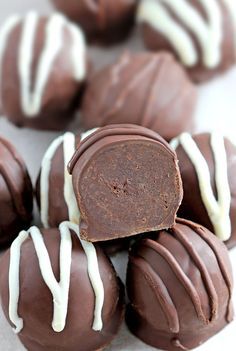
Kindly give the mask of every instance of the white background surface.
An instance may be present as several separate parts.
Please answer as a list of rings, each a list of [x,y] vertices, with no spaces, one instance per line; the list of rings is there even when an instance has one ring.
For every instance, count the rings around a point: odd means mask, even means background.
[[[199,87],[199,101],[196,113],[199,131],[217,129],[221,130],[233,140],[236,144],[236,67],[224,76],[206,85]],[[5,119],[0,117],[0,134],[12,141],[21,153],[27,164],[34,182],[40,166],[41,159],[50,142],[57,136],[57,133],[45,132],[40,132],[24,129],[20,130],[9,124]],[[46,0],[8,0],[6,1],[0,0],[0,23],[9,14],[16,12],[23,13],[30,9],[36,9],[42,13],[47,13],[51,10],[50,6]],[[219,334],[197,349],[200,351],[232,351],[236,350],[236,322],[233,322]],[[96,68],[100,67],[109,62],[111,62],[126,48],[137,50],[142,48],[137,32],[129,41],[124,44],[108,50],[93,48],[90,49],[90,53]],[[143,351],[154,350],[153,348],[146,346],[128,332],[125,326],[123,326],[118,336],[113,343],[108,349],[110,351]],[[16,337],[7,324],[0,309],[0,351],[23,351],[24,349],[20,344]],[[115,259],[115,263],[118,271],[124,279],[127,260],[122,255],[118,255]],[[235,282],[236,280],[236,249],[230,253],[234,270]],[[236,292],[233,297],[236,304]]]

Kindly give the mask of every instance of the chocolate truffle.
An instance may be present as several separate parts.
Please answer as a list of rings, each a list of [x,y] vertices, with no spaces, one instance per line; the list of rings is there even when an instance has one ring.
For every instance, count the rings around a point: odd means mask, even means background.
[[[29,226],[32,218],[33,196],[32,186],[30,178],[24,162],[23,160],[15,148],[6,140],[0,137],[0,246],[1,248],[11,243],[21,230]]]
[[[57,9],[58,9],[64,13],[75,22],[79,23],[86,33],[89,40],[95,42],[99,42],[105,44],[110,44],[122,40],[128,35],[134,24],[135,13],[137,0],[117,0],[113,1],[109,0],[96,0],[98,1],[90,0],[51,0]]]
[[[127,276],[127,284],[130,303],[127,310],[127,322],[130,329],[135,335],[146,343],[154,347],[170,351],[188,350],[197,347],[224,328],[233,319],[232,294],[232,274],[230,262],[226,248],[221,241],[205,228],[187,220],[178,219],[176,225],[171,229],[154,234],[152,238],[142,240],[133,249],[130,254]]]
[[[194,221],[203,225],[213,232],[231,248],[236,245],[236,182],[235,178],[236,170],[236,148],[227,138],[216,132],[208,133],[193,135],[186,133],[182,134],[170,143],[176,150],[183,182],[184,196],[182,204],[180,208],[179,215]]]
[[[58,229],[40,230],[36,227],[21,232],[1,261],[0,280],[0,289],[2,306],[5,316],[28,351],[86,351],[101,350],[110,342],[117,332],[123,317],[123,290],[111,263],[101,249],[80,239],[78,226],[69,222],[63,222]]]
[[[3,112],[8,119],[17,126],[23,126],[40,129],[60,130],[65,128],[73,116],[75,107],[78,103],[78,99],[86,76],[86,51],[83,33],[78,27],[71,23],[62,15],[56,13],[48,17],[42,17],[34,12],[30,12],[24,17],[16,15],[8,18],[0,29],[0,77],[1,83],[0,94]]]
[[[176,214],[182,199],[182,185],[175,152],[170,147],[168,143],[156,133],[144,127],[126,124],[128,125],[112,125],[98,129],[81,143],[77,149],[69,165],[69,171],[72,176],[73,187],[81,215],[80,228],[82,238],[89,241],[103,241],[127,237],[144,232],[171,227],[174,223]]]
[[[186,68],[194,81],[199,82],[210,79],[232,67],[236,60],[236,44],[235,40],[236,30],[236,13],[234,7],[233,1],[219,0],[214,0],[210,1],[206,0],[176,0],[141,0],[137,12],[137,20],[141,25],[144,41],[147,47],[153,51],[166,50],[173,52]]]
[[[79,223],[80,215],[76,200],[72,183],[72,178],[67,169],[67,165],[74,153],[78,144],[95,130],[91,130],[76,137],[73,133],[68,132],[54,140],[46,151],[41,164],[41,169],[37,180],[36,189],[36,196],[38,205],[40,209],[41,222],[44,228],[51,228],[58,227],[61,222],[68,220],[74,223]],[[128,249],[130,240],[124,239],[114,240],[104,243],[100,243],[100,245],[108,254],[112,255],[124,249]]]
[[[83,99],[81,113],[82,123],[86,129],[110,124],[123,123],[132,123],[144,126],[157,132],[163,137],[168,140],[185,131],[192,132],[194,127],[194,115],[197,97],[196,89],[189,80],[181,65],[175,61],[173,57],[166,53],[155,54],[153,53],[141,53],[137,54],[125,52],[116,63],[105,68],[91,77],[85,94]]]

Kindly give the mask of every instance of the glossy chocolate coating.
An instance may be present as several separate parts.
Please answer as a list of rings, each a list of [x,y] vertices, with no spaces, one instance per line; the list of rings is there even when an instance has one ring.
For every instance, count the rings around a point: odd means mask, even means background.
[[[222,56],[219,64],[214,68],[206,68],[202,60],[202,52],[197,38],[181,21],[178,17],[170,11],[172,18],[185,29],[193,41],[193,45],[196,47],[198,55],[201,57],[198,63],[194,67],[186,68],[191,79],[196,82],[199,83],[209,80],[223,73],[233,66],[236,60],[235,47],[235,23],[233,23],[233,15],[226,6],[226,1],[216,0],[217,5],[219,5],[223,20],[222,27],[222,35],[221,54]],[[141,25],[141,29],[144,42],[147,48],[153,51],[158,51],[163,50],[168,51],[175,55],[177,59],[181,59],[175,49],[162,33],[144,21]],[[199,0],[190,0],[187,1],[200,16],[207,21],[207,15]],[[163,7],[169,8],[166,5]]]
[[[72,175],[73,185],[81,215],[80,232],[83,239],[90,241],[104,241],[119,238],[127,237],[144,232],[171,227],[175,221],[175,216],[182,199],[182,187],[176,155],[165,140],[156,133],[146,128],[128,124],[126,125],[113,125],[101,128],[96,131],[83,141],[79,146],[69,165],[69,171]]]
[[[2,247],[11,243],[19,232],[30,224],[32,218],[33,196],[32,186],[30,178],[24,162],[23,160],[14,147],[6,140],[0,137],[0,246]]]
[[[194,127],[194,115],[197,97],[197,92],[194,86],[189,80],[182,67],[176,62],[172,56],[166,53],[155,54],[149,53],[143,53],[135,54],[126,52],[120,57],[116,63],[108,66],[91,77],[85,94],[83,99],[81,113],[81,119],[83,126],[87,129],[110,124],[125,123],[131,123],[141,125],[157,132],[167,140],[169,140],[183,131],[192,131]]]
[[[3,113],[12,123],[19,127],[27,127],[35,129],[48,130],[63,130],[72,120],[75,114],[75,110],[80,102],[82,92],[84,88],[84,79],[80,80],[75,79],[71,55],[73,42],[71,32],[65,27],[55,40],[55,48],[58,44],[58,41],[62,40],[63,46],[58,52],[52,66],[48,69],[50,70],[42,95],[42,102],[39,111],[32,116],[27,115],[22,106],[22,99],[23,89],[20,78],[26,79],[27,73],[20,73],[19,60],[19,54],[22,43],[22,39],[25,17],[10,31],[7,39],[1,65],[1,81],[2,81],[0,94],[1,96]],[[47,26],[51,17],[39,17],[37,27],[30,50],[32,57],[32,63],[30,66],[30,75],[31,93],[35,88],[37,75],[45,46],[47,35]],[[25,49],[25,60],[29,59],[27,58],[28,53]],[[44,67],[44,73],[48,70]],[[79,56],[77,60],[82,60]],[[85,61],[86,57],[81,58]],[[27,83],[25,89],[28,89]],[[42,77],[42,75],[38,79]]]
[[[87,269],[87,261],[85,253],[76,235],[72,231],[72,242],[73,248],[72,253],[71,274],[68,310],[65,329],[61,332],[54,332],[52,328],[53,306],[52,296],[50,291],[42,278],[38,260],[32,240],[29,239],[23,244],[22,249],[20,265],[20,291],[21,291],[18,311],[24,322],[24,326],[22,330],[18,335],[21,341],[29,351],[87,351],[102,350],[113,338],[116,334],[121,323],[123,315],[123,290],[117,278],[116,274],[112,265],[99,247],[96,246],[99,268],[104,287],[105,294],[105,298],[102,315],[103,321],[103,331],[97,332],[92,329],[94,314],[94,294],[88,274]],[[55,277],[59,282],[60,276],[59,257],[60,235],[57,229],[41,230],[49,255]],[[8,276],[9,266],[9,250],[4,256],[1,262],[0,279],[0,288],[2,307],[5,315],[9,322],[8,308],[9,302]]]
[[[184,193],[183,201],[180,207],[178,214],[182,217],[187,218],[203,225],[211,231],[214,232],[214,230],[201,197],[198,178],[194,167],[188,156],[181,145],[176,150],[177,156],[179,160],[179,165],[183,183]],[[235,178],[236,166],[236,147],[225,137],[225,148],[227,157],[228,169],[228,177],[231,194],[231,202],[230,215],[232,231],[230,239],[226,243],[227,247],[232,249],[236,244],[236,182]],[[215,164],[214,157],[210,143],[210,134],[205,133],[193,135],[193,138],[206,161],[210,172],[211,184],[215,196],[217,197],[217,194],[215,182]]]
[[[188,350],[197,347],[222,329],[233,320],[232,293],[232,271],[227,251],[223,243],[205,228],[187,220],[177,219],[176,225],[171,229],[154,234],[152,238],[142,240],[131,250],[127,276],[127,286],[130,303],[127,312],[127,322],[130,329],[135,335],[151,346],[170,351]]]
[[[118,0],[114,1],[108,0],[100,0],[96,1],[92,0],[66,0],[68,1],[60,0],[51,0],[57,9],[58,9],[64,13],[75,22],[79,23],[84,30],[89,40],[96,43],[111,44],[124,39],[130,32],[134,24],[134,18],[137,1],[135,0]]]

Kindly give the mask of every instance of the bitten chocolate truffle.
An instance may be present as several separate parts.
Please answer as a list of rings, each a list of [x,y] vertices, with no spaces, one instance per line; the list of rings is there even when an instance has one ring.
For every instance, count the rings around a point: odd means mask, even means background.
[[[182,63],[186,68],[194,81],[199,82],[210,79],[232,67],[236,60],[236,45],[235,41],[236,29],[236,14],[234,2],[229,0],[204,0],[200,1],[194,0],[168,0],[164,1],[160,0],[141,0],[137,12],[137,21],[141,25],[144,41],[148,48],[155,51],[162,50],[168,50],[173,53]]]
[[[144,239],[131,250],[127,274],[127,286],[130,303],[127,310],[127,322],[130,329],[135,335],[146,343],[154,347],[170,351],[190,350],[200,345],[221,330],[233,320],[232,293],[232,272],[227,250],[220,240],[205,228],[187,220],[178,219],[176,225],[171,229],[154,234],[152,239]]]
[[[89,40],[95,42],[106,44],[110,44],[124,39],[130,32],[134,24],[135,13],[137,0],[115,0],[117,1],[105,0],[94,1],[88,0],[66,0],[68,1],[60,0],[51,0],[57,9],[63,12],[74,21],[80,24],[80,25],[84,30]]]
[[[73,133],[68,132],[54,140],[46,151],[41,164],[41,168],[36,185],[36,198],[40,210],[41,222],[44,228],[51,228],[58,227],[61,222],[70,220],[71,222],[79,224],[80,215],[74,192],[72,182],[72,178],[67,169],[67,165],[76,150],[77,145],[90,134],[95,130],[91,130],[76,137]],[[119,251],[126,249],[127,250],[129,246],[129,239],[121,239],[119,240],[114,240],[99,244],[108,254],[112,255]]]
[[[197,97],[196,89],[189,79],[181,66],[175,60],[172,56],[166,53],[155,54],[151,53],[141,53],[137,54],[125,52],[116,63],[105,68],[91,77],[85,94],[83,99],[81,113],[81,119],[83,126],[87,129],[110,124],[125,123],[132,123],[144,126],[157,132],[163,137],[168,140],[185,131],[191,132],[194,128],[194,115]]]
[[[82,238],[89,241],[103,241],[127,237],[144,232],[171,227],[175,221],[175,216],[182,199],[182,185],[176,155],[167,142],[156,133],[146,128],[134,125],[111,125],[97,130],[83,141],[77,149],[69,165],[69,171],[72,176],[73,186],[81,216],[80,229]]]
[[[182,134],[170,143],[176,150],[180,168],[184,191],[184,197],[178,214],[203,225],[213,232],[231,248],[236,245],[236,182],[235,178],[236,166],[236,148],[229,140],[218,133],[210,133],[198,134],[192,136],[186,133]]]
[[[117,332],[123,318],[123,290],[112,265],[101,249],[80,239],[78,226],[69,222],[63,222],[58,229],[40,230],[35,226],[26,231],[22,231],[2,259],[0,273],[0,288],[2,308],[7,319],[18,335],[25,348],[30,351],[86,351],[101,350],[110,342]]]
[[[1,82],[0,93],[2,108],[5,115],[11,122],[20,127],[27,127],[41,129],[62,130],[70,122],[74,114],[75,107],[78,103],[82,87],[86,78],[86,72],[87,66],[85,41],[82,31],[60,14],[55,13],[48,17],[42,17],[34,12],[30,12],[24,17],[16,15],[8,18],[0,29],[0,78]]]
[[[32,218],[33,196],[32,186],[30,178],[24,162],[20,155],[10,142],[0,137],[0,248],[1,248],[11,243],[21,230],[29,226]]]

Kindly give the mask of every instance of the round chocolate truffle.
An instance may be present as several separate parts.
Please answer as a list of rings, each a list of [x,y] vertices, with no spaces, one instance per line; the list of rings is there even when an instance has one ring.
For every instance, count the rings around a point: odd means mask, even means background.
[[[229,0],[200,0],[174,0],[141,0],[137,12],[137,20],[141,25],[144,41],[147,47],[153,51],[164,50],[168,50],[176,56],[188,70],[190,75],[194,81],[199,82],[210,79],[232,67],[236,60],[236,44],[235,40],[236,30],[236,13],[233,2]]]
[[[0,137],[0,247],[6,246],[12,242],[14,238],[18,235],[19,231],[29,226],[32,218],[33,194],[31,180],[23,160],[15,148],[6,140]]]
[[[183,183],[184,193],[183,201],[179,211],[179,215],[201,224],[216,234],[218,238],[224,241],[229,249],[236,245],[236,182],[235,178],[236,170],[236,147],[227,139],[217,132],[192,135],[185,133],[182,134],[170,143],[176,151]]]
[[[112,265],[101,249],[80,239],[78,226],[69,222],[63,222],[58,229],[40,230],[35,226],[26,231],[22,231],[12,244],[11,249],[2,257],[0,275],[0,289],[2,306],[5,316],[28,351],[86,351],[101,350],[110,342],[117,332],[123,318],[123,290]]]
[[[106,44],[110,44],[124,39],[130,32],[134,24],[135,13],[137,0],[117,0],[113,1],[109,0],[68,0],[67,1],[61,0],[51,0],[57,9],[61,11],[74,21],[80,24],[80,25],[84,30],[89,40],[94,42],[98,42]]]
[[[34,12],[30,12],[24,17],[16,15],[8,18],[0,29],[0,94],[3,113],[11,122],[20,127],[24,126],[32,128],[58,130],[64,129],[74,115],[75,107],[77,105],[86,76],[86,51],[84,37],[82,31],[60,14],[56,13],[48,17],[42,17]]]
[[[69,171],[72,176],[73,186],[81,217],[80,223],[81,237],[89,241],[103,241],[127,237],[137,234],[170,227],[174,224],[176,214],[182,199],[182,185],[176,155],[167,142],[156,133],[144,127],[126,124],[128,125],[112,125],[98,129],[81,143],[77,149],[69,165]]]
[[[185,131],[192,132],[194,127],[194,115],[197,97],[197,92],[195,87],[189,80],[181,65],[175,61],[173,57],[166,53],[155,54],[151,53],[141,53],[137,54],[125,52],[116,63],[105,68],[91,77],[85,94],[83,99],[81,112],[82,124],[86,129],[110,124],[123,123],[132,123],[144,126],[157,132],[163,137],[168,140]]]
[[[176,224],[172,229],[153,234],[152,238],[142,240],[133,249],[130,254],[127,275],[127,286],[130,303],[127,310],[127,323],[130,329],[135,335],[146,343],[154,347],[170,351],[190,350],[200,345],[221,330],[233,320],[232,293],[232,272],[227,250],[220,240],[205,228],[187,220],[178,219]]]

